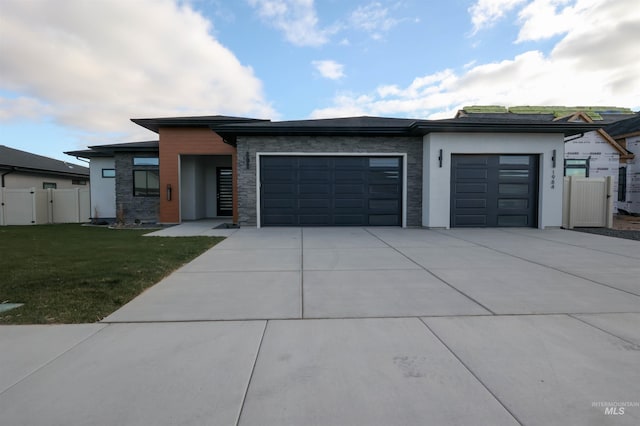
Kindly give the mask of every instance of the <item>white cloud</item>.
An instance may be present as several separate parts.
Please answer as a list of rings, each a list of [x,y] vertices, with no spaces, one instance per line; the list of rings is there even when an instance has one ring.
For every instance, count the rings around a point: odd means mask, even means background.
[[[534,0],[520,11],[519,16],[519,20],[522,24],[518,37],[516,42],[541,40],[565,33],[576,28],[579,24],[581,18],[589,8],[596,6],[601,2],[598,0],[577,1],[575,5],[571,4],[574,0]]]
[[[243,66],[233,54],[210,35],[210,23],[187,5],[168,0],[138,0],[134,2],[67,0],[62,2],[42,1],[3,0],[0,5],[0,26],[3,40],[0,44],[0,89],[15,94],[20,94],[23,98],[2,100],[4,110],[7,104],[12,111],[3,115],[46,113],[57,123],[90,132],[122,132],[128,135],[137,127],[128,122],[130,117],[214,114],[273,116],[273,110],[264,98],[261,84],[250,67]]]
[[[314,4],[314,0],[247,0],[250,6],[257,10],[258,14],[263,21],[283,32],[285,36],[286,40],[297,46],[321,46],[329,41],[328,36],[335,30],[327,29],[320,29],[318,26],[318,19]]]
[[[373,2],[363,6],[357,7],[351,14],[349,18],[349,23],[355,28],[366,32],[370,34],[373,39],[381,39],[385,33],[398,24],[400,20],[391,17],[387,8],[383,7],[380,2]]]
[[[22,96],[14,98],[0,97],[0,122],[8,122],[16,120],[21,120],[25,119],[30,120],[35,120],[43,116],[48,115],[52,112],[52,108],[33,98]]]
[[[322,77],[333,80],[339,80],[345,76],[344,71],[344,65],[338,63],[332,60],[317,60],[312,62],[312,64],[320,74]]]
[[[502,18],[509,12],[528,0],[477,0],[468,10],[471,16],[472,23],[474,28],[473,31],[474,33],[482,29],[489,27]]]
[[[577,0],[571,8],[571,18],[562,27],[565,34],[549,54],[535,50],[527,51],[512,58],[492,63],[468,63],[458,72],[447,70],[417,78],[405,87],[391,84],[382,85],[365,94],[341,93],[336,95],[331,106],[313,111],[311,117],[343,116],[355,111],[359,114],[443,118],[443,112],[454,111],[462,106],[471,104],[534,105],[611,105],[640,108],[640,62],[637,58],[637,42],[640,38],[640,8],[636,7],[637,0]],[[542,15],[530,14],[535,9],[527,9],[526,19],[522,21],[522,29],[548,12],[540,11]],[[556,14],[566,16],[570,12],[561,10]],[[549,31],[558,35],[557,27]]]

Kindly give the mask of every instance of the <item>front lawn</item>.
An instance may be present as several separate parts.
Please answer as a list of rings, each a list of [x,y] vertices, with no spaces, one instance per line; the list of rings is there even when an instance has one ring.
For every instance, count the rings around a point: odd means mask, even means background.
[[[22,307],[0,313],[0,324],[88,323],[98,321],[114,311],[179,267],[219,242],[223,238],[201,237],[166,238],[162,237],[142,237],[150,230],[115,230],[99,227],[91,227],[75,225],[0,226],[0,302],[25,303]]]

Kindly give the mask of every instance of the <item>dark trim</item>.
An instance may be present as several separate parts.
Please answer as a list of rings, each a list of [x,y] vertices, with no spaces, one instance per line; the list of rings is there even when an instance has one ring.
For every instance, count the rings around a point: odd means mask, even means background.
[[[34,169],[25,167],[9,166],[4,166],[0,165],[0,170],[4,169],[10,171],[7,173],[3,173],[2,177],[3,176],[10,173],[25,173],[38,175],[51,176],[56,176],[70,178],[79,178],[88,180],[90,176],[89,173],[84,174],[82,173],[69,173],[63,172],[53,171],[42,169]]]
[[[238,136],[419,136],[437,132],[458,133],[462,132],[479,133],[537,133],[556,134],[561,133],[567,136],[578,134],[600,129],[601,124],[545,122],[526,120],[483,120],[475,119],[423,120],[393,119],[370,117],[355,117],[351,119],[308,120],[281,122],[266,122],[217,126],[208,126],[214,131],[220,135],[227,144],[235,145]]]
[[[153,132],[158,133],[161,127],[171,127],[203,128],[207,128],[211,126],[217,126],[226,124],[237,123],[263,122],[268,120],[239,117],[221,116],[182,117],[150,118],[132,118],[131,121]]]

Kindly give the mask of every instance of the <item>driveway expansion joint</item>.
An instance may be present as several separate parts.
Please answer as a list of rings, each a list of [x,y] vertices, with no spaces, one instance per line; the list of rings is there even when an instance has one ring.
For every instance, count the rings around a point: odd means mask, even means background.
[[[515,413],[506,406],[498,397],[481,379],[458,355],[454,352],[450,346],[446,344],[442,338],[431,329],[428,325],[422,318],[418,318],[419,320],[424,326],[455,358],[483,387],[512,417],[516,422],[522,426],[523,422],[517,417]]]
[[[395,247],[391,245],[378,236],[373,233],[368,229],[364,230],[375,238],[379,240],[408,260],[440,281],[454,290],[474,303],[478,305],[493,315],[497,314],[492,310],[469,295],[460,290],[437,275],[427,268],[415,261]]]

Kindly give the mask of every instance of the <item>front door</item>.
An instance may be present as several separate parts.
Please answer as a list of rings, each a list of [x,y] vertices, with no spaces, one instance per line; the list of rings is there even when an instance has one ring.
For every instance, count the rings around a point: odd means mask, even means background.
[[[233,179],[232,168],[218,167],[216,172],[217,190],[217,216],[232,216],[233,212]]]

